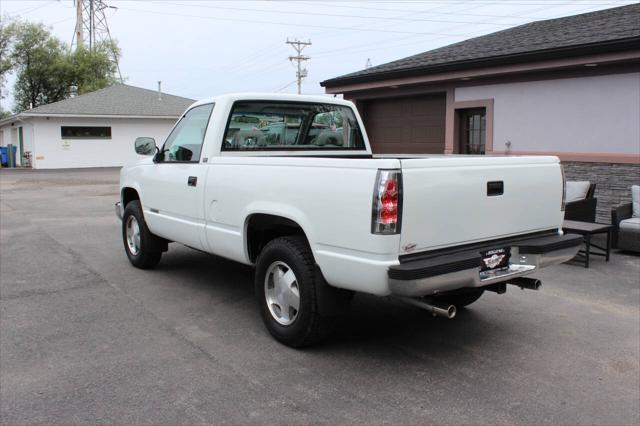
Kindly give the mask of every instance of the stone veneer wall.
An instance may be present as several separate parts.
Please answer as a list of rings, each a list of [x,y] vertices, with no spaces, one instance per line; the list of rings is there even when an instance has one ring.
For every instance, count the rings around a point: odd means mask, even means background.
[[[564,161],[563,163],[566,179],[576,181],[582,180],[589,181],[596,184],[595,196],[598,200],[597,204],[596,217],[597,222],[606,223],[610,223],[611,218],[610,215],[611,208],[625,202],[631,202],[631,193],[630,189],[631,185],[640,185],[640,164],[601,163]]]

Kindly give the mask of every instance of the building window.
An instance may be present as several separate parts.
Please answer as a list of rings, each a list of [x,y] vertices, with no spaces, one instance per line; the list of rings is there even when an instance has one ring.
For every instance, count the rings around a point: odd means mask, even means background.
[[[111,127],[83,126],[61,126],[61,137],[65,139],[111,139]]]
[[[486,139],[486,108],[478,108],[476,109],[470,109],[460,110],[460,145],[459,152],[463,154],[481,155],[485,155]]]

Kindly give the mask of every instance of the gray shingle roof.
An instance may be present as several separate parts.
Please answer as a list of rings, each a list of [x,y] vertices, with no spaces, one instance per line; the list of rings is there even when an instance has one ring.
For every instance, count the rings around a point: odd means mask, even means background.
[[[133,116],[166,117],[179,117],[194,100],[164,93],[162,95],[162,100],[159,100],[157,91],[150,90],[123,84],[116,84],[99,90],[24,111],[23,114],[53,114]]]
[[[526,54],[539,53],[561,49],[573,49],[622,40],[640,41],[640,3],[619,7],[578,15],[534,22],[471,39],[349,74],[323,81],[322,86],[361,80],[378,80],[387,76],[421,70],[440,69],[446,66],[454,68],[456,64],[468,66],[473,63],[485,62],[492,59],[521,57]]]

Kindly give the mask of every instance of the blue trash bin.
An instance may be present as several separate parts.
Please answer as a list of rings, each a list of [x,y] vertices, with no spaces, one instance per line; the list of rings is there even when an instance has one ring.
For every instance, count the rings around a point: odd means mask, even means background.
[[[7,147],[0,147],[0,162],[4,167],[8,166],[8,159],[7,155],[8,149]]]
[[[8,158],[9,152],[8,147],[0,147],[0,161],[3,167],[8,167],[9,163],[9,156]],[[17,146],[13,146],[13,156],[12,156],[14,167],[17,166]]]

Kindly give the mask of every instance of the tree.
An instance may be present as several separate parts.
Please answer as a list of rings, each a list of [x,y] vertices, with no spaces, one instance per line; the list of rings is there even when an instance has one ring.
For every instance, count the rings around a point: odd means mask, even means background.
[[[65,63],[65,53],[64,46],[57,38],[53,37],[44,25],[25,22],[15,22],[10,25],[13,32],[13,42],[11,54],[17,74],[14,90],[14,101],[17,111],[64,99],[69,90],[65,87],[69,77],[69,70]]]
[[[80,94],[99,89],[116,83],[117,66],[109,59],[113,53],[119,57],[119,49],[115,43],[97,43],[92,49],[80,48],[72,52],[43,25],[26,22],[13,22],[6,28],[10,31],[11,58],[16,74],[16,82],[14,88],[14,102],[16,111],[21,111],[29,108],[62,100],[70,96],[71,87],[75,86]]]
[[[10,44],[13,36],[12,33],[12,28],[8,27],[9,19],[6,17],[0,17],[0,103],[6,96],[4,86],[6,82],[6,78],[13,68],[13,62],[10,53]],[[0,119],[1,119],[10,114],[0,106]]]
[[[119,49],[115,43],[103,42],[95,44],[92,50],[85,48],[80,48],[70,54],[68,59],[71,70],[73,84],[78,88],[78,94],[82,94],[104,88],[117,82],[116,73],[118,72],[116,64],[111,59],[111,55],[120,56]]]

